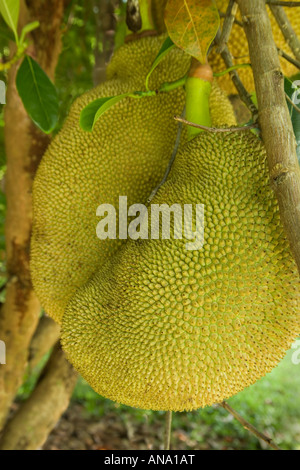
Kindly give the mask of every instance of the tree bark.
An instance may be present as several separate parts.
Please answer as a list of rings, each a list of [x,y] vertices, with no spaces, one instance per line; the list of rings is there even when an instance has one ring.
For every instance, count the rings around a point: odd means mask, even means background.
[[[15,78],[19,63],[12,67],[9,73],[7,95],[7,104],[5,108],[5,138],[7,162],[7,170],[5,184],[7,207],[5,232],[6,240],[6,256],[8,280],[6,298],[0,313],[0,339],[6,343],[7,364],[0,367],[0,430],[4,424],[9,408],[22,381],[28,358],[28,349],[39,319],[40,309],[40,304],[33,291],[29,271],[29,251],[32,217],[32,184],[35,173],[41,158],[49,143],[49,137],[43,134],[37,129],[28,116],[18,95],[15,84]],[[22,0],[20,15],[20,28],[34,20],[40,20],[40,28],[32,33],[32,44],[28,51],[38,62],[51,79],[54,79],[54,73],[61,47],[61,25],[64,9],[64,1],[58,0]]]
[[[56,344],[59,339],[60,335],[60,326],[47,316],[43,316],[40,321],[31,342],[29,349],[29,356],[28,361],[29,370],[31,370],[38,365],[40,361],[49,350]]]
[[[283,7],[270,4],[269,3],[269,7],[279,26],[286,41],[298,62],[300,61],[300,41],[295,33],[287,15],[285,12]]]
[[[98,12],[96,14],[96,39],[95,62],[93,77],[94,87],[105,81],[106,77],[106,66],[109,61],[113,51],[114,43],[115,17],[114,19],[114,7],[111,0],[93,0],[93,4],[94,8],[98,8]],[[99,49],[99,44],[102,40],[102,53]]]
[[[19,409],[8,424],[4,430],[2,439],[0,443],[0,450],[39,450],[45,442],[49,434],[68,405],[77,377],[71,365],[65,358],[64,354],[58,345],[52,355],[35,389],[30,397]]]
[[[263,140],[266,148],[271,182],[278,199],[281,217],[299,270],[300,272],[300,169],[296,153],[296,144],[292,125],[286,101],[284,90],[284,78],[280,68],[280,64],[276,46],[273,38],[270,21],[266,9],[265,0],[253,0],[249,1],[237,0],[241,13],[244,27],[249,45],[249,49],[257,96],[259,113],[259,122],[261,127]]]

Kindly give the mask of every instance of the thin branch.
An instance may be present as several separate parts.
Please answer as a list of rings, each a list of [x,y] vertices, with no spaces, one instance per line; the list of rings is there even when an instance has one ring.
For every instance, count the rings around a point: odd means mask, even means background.
[[[238,9],[238,6],[235,0],[230,0],[227,9],[224,20],[223,27],[217,51],[219,53],[223,52],[225,46],[227,45],[229,38],[235,19],[236,14]]]
[[[170,450],[171,437],[172,419],[172,411],[167,411],[166,414],[165,431],[164,446],[164,450]]]
[[[207,127],[202,125],[196,124],[186,120],[181,117],[177,116],[173,118],[177,121],[182,123],[196,128],[201,129],[208,132],[215,133],[233,132],[246,131],[250,129],[257,128],[258,128],[258,124],[257,123],[249,124],[250,125],[236,127],[222,128]]]
[[[298,7],[300,6],[300,2],[298,1],[286,1],[270,0],[266,0],[266,3],[270,5],[273,5],[287,7]]]
[[[258,111],[251,98],[251,95],[247,91],[241,81],[237,71],[233,69],[230,73],[233,82],[236,88],[241,99],[245,104],[251,113],[254,122],[256,122],[258,114]],[[234,66],[231,54],[226,44],[221,54],[222,57],[227,68],[231,68]],[[215,42],[219,47],[221,34],[219,29],[215,39]]]
[[[300,113],[300,109],[292,100],[288,95],[286,92],[286,98],[295,109],[296,111]]]
[[[284,51],[277,47],[278,54],[286,60],[292,64],[300,70],[300,62],[299,62],[295,59],[284,52]]]
[[[242,29],[243,27],[242,22],[238,20],[235,17],[234,21],[234,25],[235,24],[241,27]],[[220,18],[224,18],[226,17],[226,13],[223,13],[223,12],[219,10],[219,12]]]
[[[270,4],[269,6],[272,13],[275,18],[282,33],[287,43],[291,49],[298,62],[300,62],[300,41],[295,32],[283,8],[283,7]]]
[[[259,110],[259,121],[262,132],[262,137],[266,150],[271,182],[279,203],[280,214],[295,260],[300,272],[300,169],[297,158],[296,149],[296,142],[288,108],[284,88],[284,78],[281,71],[279,58],[274,40],[270,21],[264,0],[252,0],[248,2],[237,0],[241,13],[248,42],[250,56],[254,78]]]
[[[178,119],[179,123],[178,128],[176,140],[172,154],[166,171],[164,176],[162,180],[152,192],[147,202],[150,203],[153,199],[154,198],[158,191],[166,181],[168,177],[174,163],[178,150],[180,142],[182,130],[182,122]],[[185,107],[182,113],[182,118],[185,114]]]
[[[241,423],[243,427],[254,435],[268,444],[275,450],[280,450],[280,449],[277,445],[273,443],[273,440],[258,430],[253,425],[248,422],[236,411],[227,403],[224,400],[223,402],[218,405],[218,406],[223,408],[231,414],[237,421]]]

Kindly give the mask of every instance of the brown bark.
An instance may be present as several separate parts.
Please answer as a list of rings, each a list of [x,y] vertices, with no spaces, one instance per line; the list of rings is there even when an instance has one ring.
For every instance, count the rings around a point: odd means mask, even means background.
[[[114,31],[115,27],[114,8],[111,0],[93,0],[93,6],[98,8],[98,12],[96,15],[96,42],[97,44],[95,54],[95,64],[93,76],[93,82],[95,86],[105,81],[106,75],[106,67],[114,48]],[[102,42],[102,53],[99,49],[98,44]]]
[[[41,133],[35,126],[29,118],[18,95],[15,84],[15,78],[19,62],[13,66],[9,74],[7,96],[7,104],[5,108],[5,137],[7,161],[7,170],[5,188],[7,203],[6,225],[5,229],[6,239],[6,255],[8,279],[6,299],[0,314],[0,339],[6,343],[7,359],[7,364],[0,367],[0,430],[4,423],[10,406],[21,383],[28,358],[28,348],[37,325],[40,311],[40,305],[33,291],[29,271],[29,248],[32,218],[32,183],[35,172],[42,156],[49,143],[49,137]],[[40,28],[32,33],[32,44],[27,52],[35,57],[47,74],[53,79],[54,73],[61,47],[61,33],[60,29],[64,8],[64,2],[60,0],[30,0],[26,1],[21,0],[20,28],[31,21],[39,20],[41,24]]]
[[[296,153],[296,144],[293,129],[286,102],[284,90],[284,78],[280,68],[280,63],[275,43],[273,38],[270,21],[266,9],[265,0],[253,0],[249,1],[237,0],[241,13],[245,31],[247,36],[258,102],[260,124],[264,143],[266,148],[271,181],[279,203],[280,212],[299,271],[300,269],[300,170]]]
[[[267,443],[271,447],[275,450],[280,450],[280,449],[273,441],[273,440],[266,435],[262,433],[250,423],[245,420],[241,415],[230,406],[227,402],[223,401],[223,402],[218,405],[218,406],[222,407],[226,410],[247,430],[253,434],[258,438]]]
[[[40,321],[31,342],[29,349],[29,361],[28,365],[30,370],[37,366],[45,354],[56,344],[59,339],[60,333],[60,326],[47,316],[43,316]]]
[[[43,445],[51,431],[62,414],[68,406],[71,395],[77,379],[77,376],[69,362],[66,360],[64,354],[58,345],[52,355],[35,389],[30,397],[19,409],[8,424],[4,430],[2,439],[0,443],[0,450],[38,450]]]
[[[290,22],[288,17],[283,8],[283,7],[270,4],[269,6],[271,11],[275,18],[279,26],[286,41],[298,62],[300,60],[300,41],[295,32]]]

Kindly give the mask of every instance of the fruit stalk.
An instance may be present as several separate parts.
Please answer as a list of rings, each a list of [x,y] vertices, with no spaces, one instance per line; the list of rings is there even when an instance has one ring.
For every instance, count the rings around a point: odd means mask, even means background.
[[[211,67],[207,64],[201,64],[195,59],[193,59],[190,71],[185,85],[186,93],[186,119],[190,122],[208,127],[211,127],[211,118],[209,105],[209,101],[213,78],[213,73]],[[188,126],[188,139],[190,140],[203,131],[194,127]]]

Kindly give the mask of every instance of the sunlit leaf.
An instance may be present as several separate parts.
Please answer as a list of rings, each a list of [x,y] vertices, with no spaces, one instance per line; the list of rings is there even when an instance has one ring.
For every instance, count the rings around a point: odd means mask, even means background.
[[[58,121],[58,114],[59,104],[56,90],[52,82],[35,60],[26,55],[18,71],[16,79],[16,83],[18,91],[27,112],[36,125],[44,132],[48,134],[53,131]]]
[[[168,0],[165,12],[165,21],[168,33],[173,42],[179,47],[197,59],[202,63],[206,63],[206,55],[209,47],[216,35],[220,24],[220,19],[217,7],[214,0]]]
[[[18,42],[18,38],[17,29],[20,7],[20,0],[0,0],[0,12],[3,18],[7,24],[12,30],[14,34],[17,44]]]
[[[92,102],[83,109],[80,116],[80,125],[83,130],[87,131],[92,132],[96,123],[103,114],[113,106],[128,96],[128,94],[124,94],[116,96],[100,98]]]
[[[157,55],[148,74],[146,78],[146,89],[149,90],[149,80],[151,75],[155,69],[163,59],[170,51],[175,45],[172,40],[168,37],[167,37]]]

